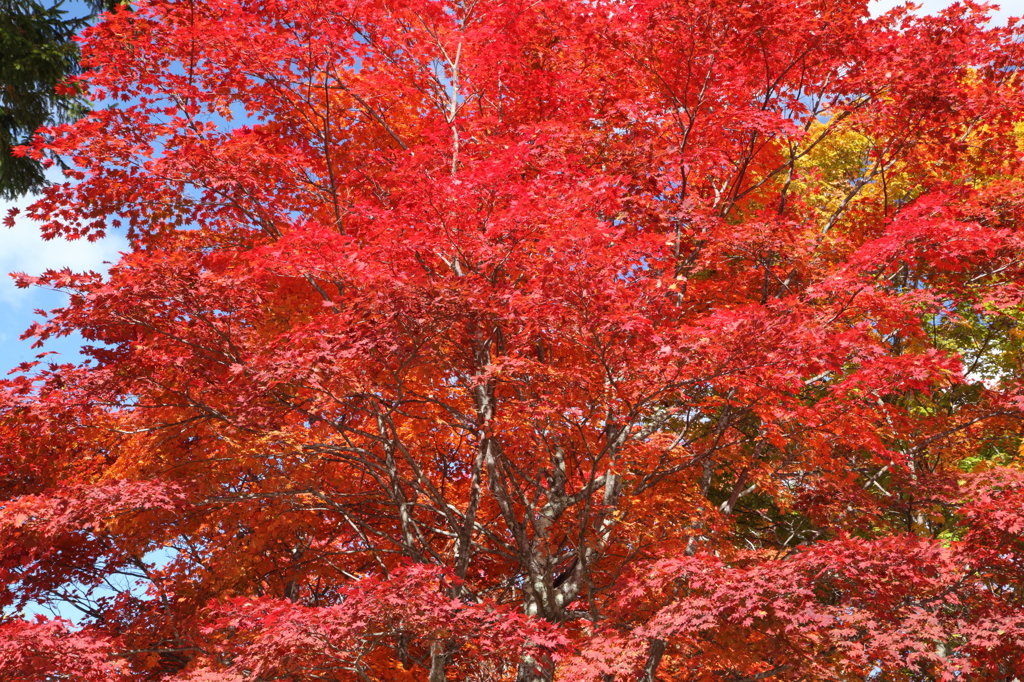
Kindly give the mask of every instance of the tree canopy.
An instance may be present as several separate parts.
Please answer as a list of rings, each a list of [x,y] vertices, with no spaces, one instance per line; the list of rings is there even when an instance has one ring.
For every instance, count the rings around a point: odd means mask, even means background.
[[[967,2],[927,18],[899,9],[872,19],[863,0],[204,0],[148,0],[85,31],[80,86],[99,106],[78,122],[47,128],[19,154],[68,158],[68,182],[48,187],[29,211],[47,237],[91,239],[121,228],[132,244],[106,276],[62,270],[18,275],[21,285],[59,288],[71,296],[26,333],[39,341],[77,332],[90,342],[84,363],[28,362],[3,381],[0,399],[0,678],[24,681],[611,681],[1005,680],[1024,674],[1024,479],[1020,456],[1024,363],[1021,30],[988,26],[985,7]],[[80,610],[78,622],[17,615],[47,605]]]

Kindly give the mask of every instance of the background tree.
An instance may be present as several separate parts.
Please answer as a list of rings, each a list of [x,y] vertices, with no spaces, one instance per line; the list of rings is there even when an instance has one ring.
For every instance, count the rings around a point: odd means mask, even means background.
[[[86,31],[83,88],[105,105],[75,124],[52,128],[22,153],[73,159],[72,183],[50,187],[30,210],[47,236],[90,237],[121,226],[132,246],[107,277],[61,270],[20,281],[69,291],[71,301],[28,332],[40,341],[75,330],[94,343],[84,365],[27,364],[3,384],[0,559],[8,615],[30,603],[76,605],[81,624],[6,616],[0,627],[0,670],[7,679],[320,680],[1003,680],[1024,673],[1024,476],[1019,469],[1021,389],[1021,36],[1015,27],[989,29],[983,8],[969,3],[923,19],[898,11],[876,19],[852,0],[536,2],[154,0]]]
[[[69,90],[59,90],[62,84],[78,72],[78,48],[71,38],[96,16],[69,17],[62,1],[49,6],[34,0],[1,0],[0,5],[0,83],[0,197],[10,199],[42,188],[46,184],[43,161],[11,154],[14,146],[28,144],[38,128],[74,119],[85,111],[84,102]],[[86,4],[95,12],[113,9],[118,3],[113,0],[89,0]]]

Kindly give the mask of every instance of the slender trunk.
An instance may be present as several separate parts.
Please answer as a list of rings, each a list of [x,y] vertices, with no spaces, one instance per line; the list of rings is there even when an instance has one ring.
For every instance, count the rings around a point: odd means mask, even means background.
[[[553,675],[553,667],[549,661],[542,661],[531,655],[528,654],[523,656],[523,660],[519,665],[516,682],[551,682]]]
[[[429,682],[447,682],[446,667],[450,656],[442,642],[432,642],[430,648],[431,663],[429,677]]]
[[[659,639],[653,639],[650,643],[647,661],[645,664],[641,678],[641,682],[655,682],[657,671],[666,648],[666,641]]]

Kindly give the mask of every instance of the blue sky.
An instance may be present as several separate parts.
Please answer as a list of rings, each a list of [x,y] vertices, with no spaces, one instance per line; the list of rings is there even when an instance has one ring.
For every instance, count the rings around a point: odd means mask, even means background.
[[[105,272],[109,263],[117,260],[119,251],[127,249],[126,241],[119,234],[96,242],[58,240],[44,241],[39,237],[37,225],[20,216],[12,229],[0,227],[0,369],[4,372],[21,362],[32,359],[39,350],[31,350],[31,342],[19,340],[19,336],[36,318],[34,309],[50,309],[62,305],[66,298],[63,294],[41,288],[17,289],[8,273],[23,272],[35,275],[51,268],[69,267],[74,270]],[[48,343],[46,350],[54,350],[69,358],[76,357],[80,340],[69,338]],[[0,214],[5,215],[10,207],[23,208],[33,201],[30,196],[15,202],[0,202]]]
[[[55,240],[45,241],[39,237],[37,226],[20,216],[12,229],[0,228],[0,372],[4,372],[21,362],[33,359],[39,351],[30,349],[31,342],[19,340],[20,334],[29,327],[35,318],[34,310],[58,307],[66,300],[63,294],[38,288],[18,290],[6,273],[19,272],[38,274],[49,268],[69,267],[77,271],[106,272],[109,263],[117,261],[119,252],[128,248],[123,236],[114,234],[96,242]],[[49,341],[45,350],[59,352],[64,361],[75,360],[80,342],[78,337]],[[1024,15],[1024,0],[1004,0],[995,19],[1002,23],[1007,17]],[[931,13],[951,4],[948,0],[923,0],[921,12]],[[901,0],[872,0],[872,9],[876,14],[903,3]],[[30,197],[16,202],[0,202],[0,217],[12,206],[24,207],[31,202]],[[64,6],[76,14],[80,3],[68,2]]]

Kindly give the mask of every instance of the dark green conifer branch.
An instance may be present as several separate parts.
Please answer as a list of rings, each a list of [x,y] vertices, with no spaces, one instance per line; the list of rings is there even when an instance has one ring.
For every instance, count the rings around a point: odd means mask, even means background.
[[[57,86],[79,72],[78,49],[72,39],[75,33],[93,20],[98,12],[110,9],[118,3],[110,0],[90,0],[87,4],[93,14],[76,18],[65,8],[63,0],[48,6],[34,0],[0,0],[0,197],[10,199],[38,190],[47,184],[42,161],[12,155],[13,147],[29,143],[38,127],[73,120],[87,111],[87,106],[81,98],[72,94],[58,94]]]

